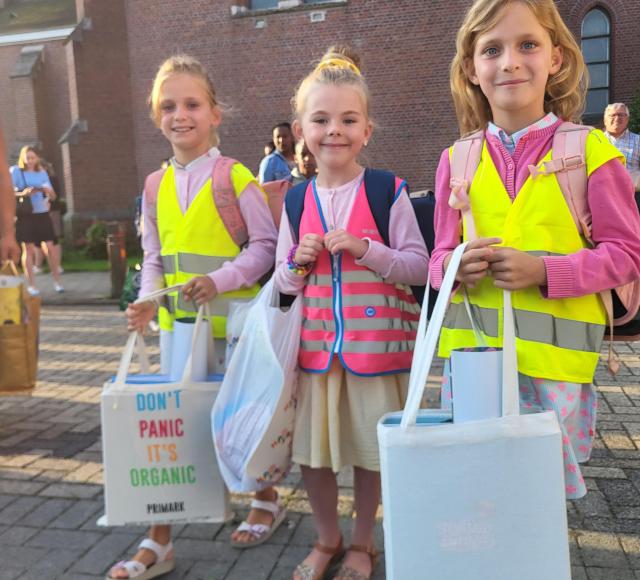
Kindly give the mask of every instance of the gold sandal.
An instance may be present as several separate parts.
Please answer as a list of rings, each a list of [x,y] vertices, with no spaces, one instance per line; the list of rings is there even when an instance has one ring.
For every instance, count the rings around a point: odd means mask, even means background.
[[[350,551],[366,553],[369,557],[371,562],[371,572],[368,576],[361,572],[343,564],[336,575],[334,580],[370,580],[378,563],[379,557],[379,553],[374,546],[368,546],[352,544],[348,547],[347,552]]]
[[[316,571],[316,569],[306,564],[302,563],[297,566],[293,573],[294,576],[298,576],[301,580],[323,580],[325,575],[329,569],[341,560],[345,553],[342,536],[337,546],[332,548],[316,542],[313,547],[320,552],[332,556],[322,571]]]

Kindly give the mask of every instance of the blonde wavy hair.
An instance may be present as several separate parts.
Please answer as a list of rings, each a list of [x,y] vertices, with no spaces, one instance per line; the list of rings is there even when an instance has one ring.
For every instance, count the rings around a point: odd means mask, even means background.
[[[301,117],[304,111],[308,95],[315,84],[348,85],[353,86],[361,92],[364,108],[367,118],[370,118],[370,93],[366,82],[360,71],[360,59],[348,46],[336,45],[328,49],[311,73],[304,78],[299,85],[292,100],[292,106],[294,114],[297,118]]]
[[[524,4],[533,12],[540,24],[548,33],[554,47],[561,47],[563,59],[560,70],[548,79],[545,92],[544,103],[545,112],[552,112],[562,119],[578,122],[584,109],[588,80],[588,72],[581,52],[573,36],[563,21],[553,0],[476,0],[468,11],[457,35],[456,44],[456,54],[451,64],[450,75],[450,85],[461,135],[465,135],[484,128],[493,119],[489,103],[479,87],[471,82],[467,73],[467,65],[473,58],[477,38],[494,27],[500,19],[506,7],[517,2]]]
[[[170,57],[163,62],[156,74],[148,100],[148,104],[150,108],[150,115],[155,124],[159,127],[161,115],[160,104],[161,92],[163,84],[172,76],[180,74],[187,74],[191,75],[200,82],[205,92],[210,105],[214,108],[219,108],[220,103],[217,98],[215,88],[204,67],[199,60],[189,55],[183,54],[179,54]],[[219,138],[216,130],[212,128],[210,141],[211,147],[219,145]]]

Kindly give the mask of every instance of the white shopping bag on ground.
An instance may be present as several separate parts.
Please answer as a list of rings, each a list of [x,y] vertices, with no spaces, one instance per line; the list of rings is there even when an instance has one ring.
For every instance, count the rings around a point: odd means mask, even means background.
[[[221,471],[228,486],[235,491],[255,491],[272,485],[286,475],[290,465],[292,436],[295,413],[295,391],[297,383],[297,359],[299,347],[302,310],[302,299],[298,296],[287,310],[279,308],[279,295],[271,278],[252,302],[212,412],[211,422]]]
[[[453,424],[445,411],[418,410],[464,245],[453,253],[426,335],[426,315],[421,316],[410,380],[409,393],[404,412],[385,415],[378,424],[384,516],[386,575],[388,580],[404,580],[417,577],[438,580],[571,580],[565,500],[561,435],[555,414],[551,412],[520,416],[514,326],[509,292],[505,292],[502,409],[500,418]]]
[[[105,517],[99,522],[106,525],[152,524],[190,522],[224,522],[231,518],[228,493],[219,471],[210,432],[210,414],[222,377],[213,377],[214,381],[193,381],[191,361],[187,361],[182,378],[175,382],[165,375],[127,375],[136,344],[141,344],[141,337],[133,332],[129,337],[115,381],[106,383],[101,398],[102,435],[105,489]],[[196,333],[207,324],[202,307],[196,319]]]

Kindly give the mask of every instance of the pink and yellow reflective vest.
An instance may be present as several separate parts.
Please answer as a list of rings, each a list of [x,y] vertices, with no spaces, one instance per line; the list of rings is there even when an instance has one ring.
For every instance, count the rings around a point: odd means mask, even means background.
[[[302,370],[318,373],[328,372],[334,353],[347,370],[354,374],[368,376],[406,372],[410,369],[420,309],[409,287],[405,285],[386,282],[379,274],[360,264],[347,252],[333,256],[324,248],[319,255],[314,269],[308,278],[303,295],[303,317],[299,363]],[[363,180],[359,187],[346,230],[357,237],[384,243],[370,209]],[[315,187],[315,179],[307,186],[298,239],[309,233],[325,235],[327,228]],[[396,178],[397,189],[403,182]]]

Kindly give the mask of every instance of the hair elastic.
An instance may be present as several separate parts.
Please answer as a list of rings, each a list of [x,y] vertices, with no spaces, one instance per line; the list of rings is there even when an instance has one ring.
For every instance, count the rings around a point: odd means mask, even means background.
[[[320,71],[327,68],[345,68],[350,70],[360,76],[361,76],[361,71],[354,63],[349,60],[343,58],[335,57],[324,59],[317,65],[315,71]]]

